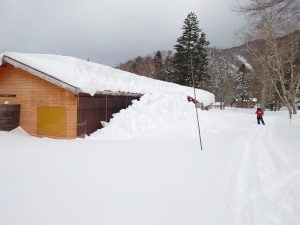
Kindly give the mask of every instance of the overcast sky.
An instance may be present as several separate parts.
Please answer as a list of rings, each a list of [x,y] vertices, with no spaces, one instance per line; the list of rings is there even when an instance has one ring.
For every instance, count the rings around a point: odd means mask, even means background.
[[[200,26],[206,34],[211,46],[224,47],[234,46],[234,32],[244,24],[244,18],[231,10],[237,0],[107,0],[0,0],[0,52],[9,51],[58,54],[74,56],[84,59],[88,58],[96,62],[112,66],[138,56],[143,56],[158,50],[172,50],[177,38],[181,33],[183,22],[187,15],[191,11],[195,12],[200,22]]]

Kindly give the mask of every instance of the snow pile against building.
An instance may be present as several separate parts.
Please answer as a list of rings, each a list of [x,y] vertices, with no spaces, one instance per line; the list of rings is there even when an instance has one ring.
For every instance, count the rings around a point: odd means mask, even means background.
[[[193,137],[196,139],[198,134],[197,127],[197,123],[194,104],[187,101],[186,96],[175,92],[172,94],[166,94],[162,93],[156,94],[146,94],[138,101],[133,101],[133,105],[127,109],[113,115],[113,117],[109,123],[104,128],[97,131],[91,135],[91,139],[130,139],[135,138],[156,137],[165,138],[168,136]],[[209,120],[207,115],[209,111],[199,111],[200,119],[201,124],[206,124],[209,128],[214,122]]]

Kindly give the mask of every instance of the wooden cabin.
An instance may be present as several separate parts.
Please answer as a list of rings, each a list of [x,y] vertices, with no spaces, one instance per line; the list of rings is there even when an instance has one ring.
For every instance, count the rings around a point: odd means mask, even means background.
[[[107,90],[98,92],[92,96],[90,94],[82,92],[79,87],[77,87],[57,78],[54,74],[49,74],[29,64],[26,64],[9,56],[4,55],[0,64],[0,105],[20,105],[19,125],[32,136],[42,137],[61,138],[70,139],[91,134],[98,129],[102,128],[102,121],[109,122],[113,114],[121,110],[126,108],[131,104],[132,100],[139,99],[142,95],[137,93],[115,92]]]

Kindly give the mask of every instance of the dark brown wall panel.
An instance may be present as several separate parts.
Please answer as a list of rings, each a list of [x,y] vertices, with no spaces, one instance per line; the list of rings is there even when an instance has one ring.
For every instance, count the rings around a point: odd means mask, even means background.
[[[109,122],[112,117],[112,115],[127,107],[132,104],[132,100],[139,99],[139,97],[125,96],[112,96],[102,95],[104,96],[90,97],[85,96],[83,97],[79,97],[78,106],[78,116],[77,131],[77,135],[82,137],[86,135],[89,135],[97,130],[102,128],[101,121]]]
[[[10,131],[14,129],[19,126],[20,110],[20,105],[7,105],[3,104],[5,105],[0,105],[0,130],[5,131]]]

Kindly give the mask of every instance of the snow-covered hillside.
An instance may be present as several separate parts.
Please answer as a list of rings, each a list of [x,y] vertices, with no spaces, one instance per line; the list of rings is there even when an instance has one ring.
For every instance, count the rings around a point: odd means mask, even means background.
[[[113,121],[103,134],[106,140],[97,140],[79,139],[70,141],[34,138],[24,134],[19,129],[10,133],[0,132],[0,224],[12,225],[37,224],[53,225],[69,224],[138,225],[142,224],[157,225],[184,225],[189,224],[220,225],[300,225],[300,167],[299,138],[300,116],[295,117],[290,126],[286,112],[266,112],[266,126],[257,126],[254,110],[199,111],[204,148],[201,152],[194,123],[196,115],[185,117],[185,113],[178,113],[168,105],[164,109],[170,117],[162,116],[166,128],[156,128],[154,134],[149,132],[157,123],[162,126],[161,117],[151,122],[137,118],[135,123],[126,122],[132,109],[132,118],[136,117],[135,111],[139,111],[139,104],[134,104],[126,113],[121,112],[114,120],[122,120],[118,131]],[[141,104],[150,104],[152,113],[156,106],[147,98],[141,100]],[[111,139],[113,131],[123,140]],[[171,127],[175,128],[177,122],[177,132],[168,133]],[[128,130],[128,138],[119,134]],[[191,107],[184,105],[188,112]],[[183,111],[179,105],[178,111]],[[160,101],[154,96],[153,100]],[[163,112],[159,106],[158,111]]]

